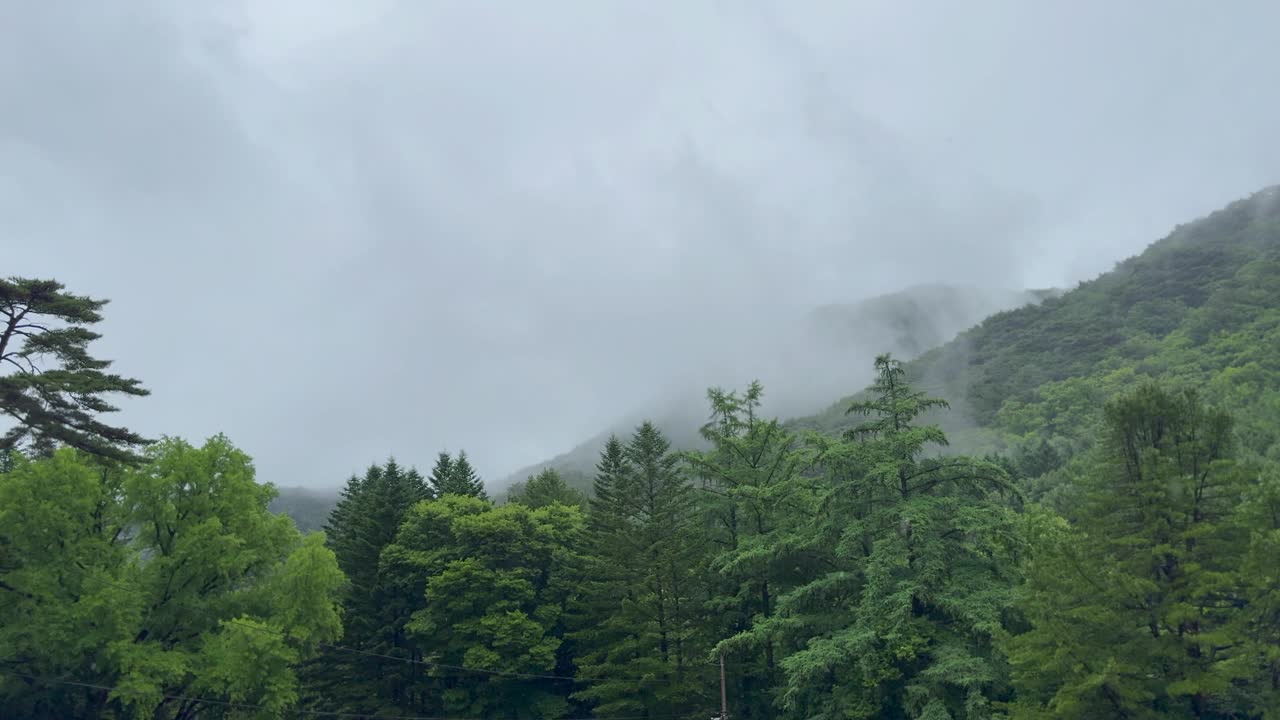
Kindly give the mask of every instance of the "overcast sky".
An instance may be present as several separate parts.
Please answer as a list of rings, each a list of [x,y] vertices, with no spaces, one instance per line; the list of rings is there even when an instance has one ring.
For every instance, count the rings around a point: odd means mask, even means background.
[[[120,414],[135,430],[199,439],[222,430],[257,459],[261,480],[327,487],[388,454],[425,467],[439,448],[465,448],[490,479],[568,448],[720,352],[748,380],[753,368],[732,347],[758,320],[937,280],[1017,288],[1068,284],[1105,270],[1181,223],[1280,179],[1280,4],[1273,2],[900,2],[370,1],[0,0],[0,274],[59,278],[75,291],[112,299],[99,350],[154,391]]]

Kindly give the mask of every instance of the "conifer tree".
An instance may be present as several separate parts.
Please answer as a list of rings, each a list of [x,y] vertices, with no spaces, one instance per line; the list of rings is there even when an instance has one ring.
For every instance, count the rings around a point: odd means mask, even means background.
[[[421,605],[420,598],[407,596],[383,574],[380,563],[383,550],[393,542],[409,509],[432,495],[424,479],[415,469],[402,467],[392,458],[383,466],[372,465],[363,476],[350,478],[325,528],[329,544],[349,582],[344,601],[344,644],[363,651],[396,657],[412,657],[412,652],[403,629],[413,611]],[[414,679],[414,666],[371,655],[331,651],[312,662],[309,668],[310,690],[327,701],[342,701],[349,710],[372,711],[377,709],[366,704],[373,698],[384,700],[392,707],[405,708],[407,689]]]
[[[626,514],[622,504],[629,494],[626,484],[631,477],[631,468],[625,454],[624,443],[615,435],[611,435],[607,441],[596,467],[597,473],[593,481],[593,495],[590,501],[589,526],[596,539],[603,541],[622,528]]]
[[[1246,641],[1248,580],[1237,571],[1250,539],[1238,516],[1245,478],[1233,461],[1232,419],[1223,411],[1206,406],[1193,391],[1172,392],[1150,383],[1107,404],[1104,413],[1107,429],[1089,472],[1079,480],[1085,497],[1074,528],[1047,512],[1036,517],[1027,593],[1022,607],[1033,628],[1007,641],[1019,694],[1015,709],[1017,717],[1249,717],[1257,710],[1240,690],[1261,670]]]
[[[536,475],[529,477],[520,489],[510,495],[510,501],[535,509],[557,503],[570,506],[582,507],[586,506],[586,498],[584,494],[568,485],[560,474],[553,468],[545,468]]]
[[[488,499],[483,483],[478,475],[471,465],[465,451],[463,449],[454,460],[451,475],[450,486],[454,494],[466,495],[484,500]]]
[[[482,482],[467,458],[465,451],[460,451],[455,459],[449,453],[441,451],[430,477],[430,484],[437,498],[446,494],[460,495],[488,499]]]
[[[715,580],[708,609],[713,621],[719,620],[717,637],[728,638],[716,650],[725,651],[736,670],[732,687],[738,718],[773,718],[773,691],[777,676],[777,640],[766,631],[755,637],[750,630],[756,622],[768,623],[776,611],[776,597],[812,575],[814,568],[810,554],[797,548],[797,535],[813,515],[813,486],[803,474],[811,463],[811,453],[776,420],[758,416],[764,388],[754,381],[743,394],[710,389],[711,420],[700,431],[712,449],[686,455],[701,482],[700,505],[704,513],[704,540],[711,553],[707,570]]]
[[[573,697],[593,705],[598,714],[678,714],[704,694],[710,680],[710,666],[703,662],[709,645],[699,642],[702,590],[696,573],[700,548],[690,542],[694,522],[692,490],[667,440],[651,422],[640,425],[627,445],[611,439],[602,454],[590,527],[594,565],[600,572],[587,600],[588,611],[579,616],[579,676],[591,681]]]
[[[445,451],[440,451],[428,479],[429,486],[436,497],[443,495],[450,483],[453,472],[453,461],[451,455]]]
[[[64,292],[64,286],[56,281],[15,278],[0,279],[0,411],[15,421],[14,427],[0,437],[0,451],[16,448],[25,441],[31,442],[37,456],[48,457],[57,446],[66,446],[113,460],[137,463],[142,459],[134,450],[151,442],[128,429],[105,424],[96,416],[118,410],[104,398],[111,394],[142,396],[150,394],[139,382],[107,371],[112,362],[94,358],[87,346],[101,335],[88,328],[103,320],[100,311],[107,302]]]
[[[945,445],[946,437],[937,426],[914,424],[923,412],[946,405],[912,389],[899,362],[885,354],[876,360],[877,377],[867,400],[856,402],[849,411],[870,416],[870,420],[849,432],[844,442],[826,441],[820,447],[827,477],[806,547],[817,555],[829,548],[824,571],[779,599],[777,615],[752,629],[759,636],[783,638],[799,649],[780,661],[784,677],[778,702],[789,717],[986,718],[1008,695],[1001,658],[992,645],[1005,607],[1011,603],[1014,581],[1015,517],[1008,504],[1011,487],[1003,469],[991,463],[962,457],[932,457],[925,454],[930,445]]]

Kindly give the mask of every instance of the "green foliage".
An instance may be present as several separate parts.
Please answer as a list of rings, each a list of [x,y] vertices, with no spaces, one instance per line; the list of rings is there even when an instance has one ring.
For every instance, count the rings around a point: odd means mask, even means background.
[[[97,415],[117,410],[103,397],[113,393],[141,396],[148,394],[139,381],[108,372],[111,362],[93,357],[88,350],[88,344],[101,336],[88,328],[102,320],[99,312],[107,301],[64,293],[64,286],[52,280],[16,278],[0,279],[0,365],[8,374],[0,375],[0,410],[17,424],[0,437],[0,451],[11,450],[27,439],[40,454],[48,454],[54,447],[67,446],[117,461],[136,462],[141,459],[134,450],[151,442],[124,428],[111,426],[97,419]]]
[[[764,391],[760,383],[752,383],[742,395],[715,389],[708,392],[712,420],[701,429],[711,447],[710,451],[688,454],[689,465],[700,482],[705,541],[710,551],[706,566],[714,587],[707,609],[718,637],[726,638],[717,649],[727,652],[734,670],[732,687],[737,717],[773,717],[774,691],[778,678],[777,656],[791,647],[779,648],[773,634],[767,630],[754,637],[752,631],[756,623],[767,623],[774,617],[776,597],[792,590],[817,570],[811,554],[796,539],[812,515],[815,489],[803,474],[813,462],[813,453],[775,419],[765,419],[757,415]]]
[[[1074,452],[1084,452],[1101,425],[1100,411],[1106,400],[1146,379],[1174,380],[1202,387],[1206,399],[1230,405],[1247,449],[1260,454],[1279,453],[1275,429],[1280,423],[1280,357],[1271,348],[1280,347],[1280,204],[1272,187],[1185,226],[1109,272],[1058,297],[991,316],[952,341],[904,365],[908,379],[951,401],[960,411],[940,418],[943,427],[968,450],[1014,448],[1043,438]],[[797,421],[798,426],[838,432],[847,428],[843,402],[821,415]],[[974,432],[975,425],[995,432]]]
[[[403,589],[380,572],[379,562],[384,549],[392,543],[411,507],[431,496],[425,481],[416,470],[403,468],[392,458],[385,465],[369,467],[364,476],[350,478],[325,528],[328,542],[349,582],[343,597],[345,646],[362,652],[328,650],[308,667],[309,701],[324,701],[326,709],[337,704],[348,710],[368,713],[384,707],[405,707],[409,702],[408,689],[418,674],[413,666],[391,659],[412,657],[412,651],[403,631],[417,602],[403,595]]]
[[[1072,526],[1046,512],[1032,517],[1031,535],[1034,541],[1023,608],[1032,628],[1007,640],[1019,693],[1014,709],[1018,717],[1250,717],[1259,698],[1241,690],[1269,675],[1263,648],[1245,640],[1249,625],[1243,603],[1249,582],[1237,569],[1250,543],[1240,510],[1247,479],[1233,461],[1231,420],[1224,412],[1207,407],[1192,391],[1175,393],[1148,384],[1106,405],[1106,434],[1087,473],[1078,479],[1083,489],[1083,505]]]
[[[706,717],[719,703],[715,660],[725,658],[730,715],[746,719],[1201,718],[1251,720],[1280,717],[1280,266],[1280,189],[1272,189],[1187,226],[1100,278],[1040,304],[1001,314],[909,364],[881,355],[872,387],[821,416],[788,425],[758,416],[764,389],[709,390],[710,413],[695,452],[678,452],[652,422],[603,443],[588,501],[584,478],[541,470],[495,508],[465,453],[440,453],[429,480],[391,460],[349,480],[321,533],[302,536],[280,510],[305,513],[254,480],[250,459],[219,436],[199,448],[165,439],[131,468],[133,437],[68,414],[109,411],[95,393],[139,389],[84,353],[101,302],[63,294],[57,284],[15,280],[0,285],[9,320],[0,361],[22,370],[0,380],[0,400],[23,421],[0,451],[0,717],[287,717],[300,709],[320,715],[465,718]],[[67,329],[23,324],[40,313],[61,319]],[[35,372],[40,357],[58,358],[63,369]]]
[[[595,580],[583,588],[582,606],[577,609],[578,674],[585,686],[572,697],[592,705],[599,715],[644,713],[654,716],[678,714],[708,697],[711,667],[705,662],[709,641],[700,632],[703,618],[699,600],[705,596],[705,585],[699,576],[700,549],[694,540],[695,517],[692,489],[667,441],[651,422],[640,425],[627,445],[612,437],[601,457],[589,533],[589,575]]]
[[[559,472],[551,468],[547,468],[531,477],[520,488],[514,488],[508,497],[510,502],[522,504],[532,508],[540,508],[556,503],[586,509],[588,503],[586,495],[580,491],[569,486]]]
[[[478,668],[496,672],[461,673],[445,668],[430,669],[422,680],[424,694],[439,700],[432,710],[456,716],[524,718],[558,718],[570,711],[564,681],[517,677],[521,675],[565,675],[571,671],[570,658],[563,648],[565,607],[578,584],[577,549],[584,520],[578,508],[557,504],[535,509],[515,503],[498,507],[477,498],[448,494],[437,501],[420,503],[411,510],[394,544],[383,553],[383,572],[402,579],[403,587],[419,583],[424,595],[406,630],[422,658],[461,668]]]
[[[471,465],[464,451],[460,451],[456,458],[452,457],[446,452],[441,452],[429,479],[430,487],[436,496],[451,494],[488,499],[481,480]]]
[[[0,678],[0,714],[9,717],[184,717],[220,714],[222,705],[171,699],[178,696],[263,706],[269,717],[290,708],[298,693],[296,663],[342,633],[336,596],[344,577],[319,535],[302,537],[289,520],[266,510],[274,489],[255,482],[250,459],[220,436],[198,448],[170,438],[146,450],[146,463],[135,469],[105,465],[65,448],[42,460],[18,459],[14,469],[0,477],[0,664],[9,675]],[[108,693],[84,686],[56,684],[64,678],[115,689]]]
[[[921,414],[942,403],[910,389],[901,366],[887,355],[876,360],[877,377],[871,399],[851,405],[850,410],[873,418],[847,432],[845,440],[821,443],[824,478],[807,544],[813,553],[826,552],[823,570],[779,599],[777,618],[758,624],[755,632],[788,638],[799,649],[780,661],[784,676],[779,701],[788,716],[833,718],[914,717],[988,718],[994,703],[1008,696],[1003,659],[993,646],[1016,582],[1014,558],[1019,544],[1009,480],[999,465],[960,457],[925,457],[928,446],[945,444],[947,438],[937,426],[913,424]]]

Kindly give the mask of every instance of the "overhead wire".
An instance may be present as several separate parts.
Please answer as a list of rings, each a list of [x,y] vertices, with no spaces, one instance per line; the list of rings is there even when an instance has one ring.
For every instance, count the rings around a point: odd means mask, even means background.
[[[483,720],[478,718],[467,718],[452,716],[392,716],[380,714],[355,713],[340,711],[311,710],[300,708],[290,708],[288,712],[315,717],[345,718],[351,720]],[[171,694],[163,694],[159,696],[166,700],[200,703],[240,710],[267,710],[272,709],[266,705]],[[87,682],[35,675],[0,669],[0,674],[25,678],[40,682],[58,684],[112,692],[118,687]],[[563,719],[572,720],[674,720],[683,716],[649,716],[587,716]]]
[[[639,675],[617,675],[609,677],[596,678],[533,673],[525,673],[487,668],[468,667],[390,655],[362,649],[329,643],[317,642],[315,646],[330,650],[385,659],[463,673],[478,674],[519,679],[566,681],[588,684],[620,681],[633,682],[655,680],[659,678],[653,674]],[[218,618],[206,614],[206,619],[216,622],[231,624],[284,638],[283,631],[246,622],[237,618]],[[127,586],[101,577],[87,576],[88,578],[122,590],[133,591],[140,588]]]

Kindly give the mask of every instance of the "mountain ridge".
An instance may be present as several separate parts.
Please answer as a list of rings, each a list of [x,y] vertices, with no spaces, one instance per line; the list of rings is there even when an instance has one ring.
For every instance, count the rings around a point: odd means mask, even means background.
[[[903,357],[909,377],[923,390],[950,400],[953,409],[936,417],[958,451],[1029,455],[1029,438],[1046,436],[1063,451],[1039,448],[1040,455],[1069,456],[1096,425],[1100,408],[1109,397],[1145,379],[1159,379],[1200,388],[1213,400],[1229,400],[1240,415],[1239,432],[1249,452],[1280,461],[1280,354],[1261,348],[1280,348],[1280,184],[1265,188],[1174,229],[1133,256],[1117,261],[1112,269],[1066,290],[1026,291],[1031,301],[987,314],[912,358],[902,342],[875,345],[875,353],[890,350]],[[640,413],[552,458],[518,470],[490,488],[498,493],[546,467],[556,468],[579,488],[589,488],[598,449],[612,432],[626,433],[644,414]],[[844,411],[859,394],[854,392],[812,414],[791,416],[787,426],[833,434],[854,424]],[[840,328],[850,307],[883,305],[926,286],[913,287],[857,303],[816,307],[805,320]],[[695,438],[701,419],[686,417],[672,444],[682,448]],[[292,489],[281,488],[280,509],[289,507]],[[1057,466],[1047,460],[1036,468],[1051,474]],[[311,497],[301,501],[311,511]]]
[[[995,313],[950,341],[905,364],[909,377],[927,391],[947,399],[956,409],[938,418],[963,450],[1009,451],[1030,421],[1018,417],[1036,409],[1038,420],[1055,429],[1063,416],[1090,423],[1094,418],[1084,405],[1097,409],[1113,391],[1142,378],[1163,378],[1190,385],[1202,385],[1218,396],[1228,391],[1220,376],[1229,369],[1254,364],[1261,374],[1280,373],[1275,360],[1224,347],[1224,338],[1240,331],[1280,345],[1280,187],[1270,186],[1174,229],[1136,255],[1118,261],[1113,269],[1041,303]],[[838,400],[821,413],[792,421],[794,427],[837,433],[853,423],[843,412],[856,394]],[[1056,432],[1067,442],[1084,433],[1064,427]],[[1104,384],[1085,392],[1083,378]],[[1067,401],[1060,393],[1085,393]]]

